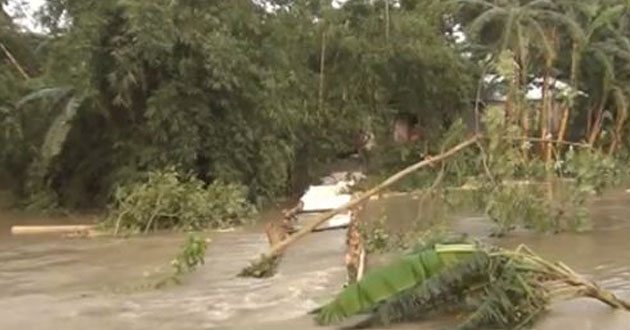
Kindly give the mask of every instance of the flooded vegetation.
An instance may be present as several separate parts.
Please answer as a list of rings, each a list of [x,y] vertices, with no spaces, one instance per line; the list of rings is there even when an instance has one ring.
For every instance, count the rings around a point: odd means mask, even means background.
[[[60,239],[56,237],[11,237],[8,233],[8,225],[15,222],[50,223],[50,219],[16,218],[15,214],[3,213],[0,261],[1,325],[3,329],[31,328],[96,329],[126,329],[169,328],[185,329],[214,328],[249,329],[320,329],[306,313],[326,301],[342,287],[346,277],[343,262],[345,234],[341,231],[331,231],[312,234],[286,253],[276,276],[269,279],[236,278],[235,274],[250,261],[251,256],[266,249],[267,243],[260,227],[243,228],[232,232],[211,234],[204,266],[184,278],[182,285],[156,290],[146,287],[152,276],[168,270],[168,262],[176,253],[185,236],[180,234],[155,234],[148,237],[128,238]],[[630,211],[629,195],[623,191],[612,191],[592,202],[591,209],[594,219],[593,230],[587,233],[566,233],[555,235],[541,235],[531,232],[522,232],[492,241],[506,247],[512,247],[524,243],[545,257],[554,260],[561,260],[621,297],[630,298],[630,227],[625,214]],[[614,311],[596,301],[584,299],[555,305],[533,329],[545,330],[566,327],[582,329],[622,330],[630,321],[630,314]],[[487,235],[492,225],[484,216],[459,215],[447,220],[454,230],[482,237]],[[396,201],[383,200],[371,207],[382,209],[393,219],[416,214],[417,200],[396,197]],[[395,326],[401,329],[438,329],[454,320],[446,317],[417,324]]]
[[[440,307],[451,307],[451,301],[433,301],[432,287],[468,308],[484,306],[479,300],[515,303],[486,313],[470,314],[463,308],[377,328],[436,329],[462,324],[463,315],[482,315],[468,328],[482,330],[490,324],[507,328],[620,330],[629,328],[630,316],[623,301],[630,298],[630,192],[630,120],[630,3],[619,0],[548,1],[440,0],[346,0],[342,1],[268,0],[191,1],[187,0],[52,0],[34,1],[0,0],[0,329],[326,329],[358,313],[404,320],[428,299]],[[398,258],[421,244],[413,274],[391,281],[368,281],[373,274],[385,274]],[[454,251],[482,256],[468,263],[447,254]],[[447,244],[446,234],[467,236],[459,245]],[[560,292],[577,299],[559,302],[548,297]],[[558,282],[581,290],[556,290]]]

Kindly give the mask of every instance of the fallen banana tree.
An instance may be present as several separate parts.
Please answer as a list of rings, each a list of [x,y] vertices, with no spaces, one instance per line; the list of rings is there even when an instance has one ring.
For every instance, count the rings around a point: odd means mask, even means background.
[[[249,266],[241,271],[240,276],[257,277],[268,277],[273,275],[279,259],[283,252],[288,246],[311,232],[323,223],[338,214],[349,211],[367,201],[371,196],[376,195],[415,171],[434,164],[454,155],[464,149],[477,143],[479,136],[474,136],[449,150],[433,157],[428,157],[424,160],[408,167],[390,177],[380,184],[345,204],[335,209],[325,213],[313,220],[309,225],[305,226],[292,235],[271,247],[269,251],[261,256],[260,259],[254,262]]]
[[[330,303],[312,312],[320,325],[328,325],[340,322],[352,316],[363,314],[368,316],[351,327],[356,329],[388,325],[392,323],[416,321],[426,317],[429,313],[454,308],[466,312],[457,329],[485,329],[492,328],[521,329],[532,324],[545,310],[550,303],[558,300],[585,297],[595,298],[615,309],[630,310],[630,304],[618,298],[612,293],[601,288],[595,283],[584,278],[562,263],[552,263],[540,257],[525,246],[521,246],[514,251],[475,243],[461,242],[444,244],[429,244],[387,266],[376,269],[368,273],[358,282],[347,287]]]

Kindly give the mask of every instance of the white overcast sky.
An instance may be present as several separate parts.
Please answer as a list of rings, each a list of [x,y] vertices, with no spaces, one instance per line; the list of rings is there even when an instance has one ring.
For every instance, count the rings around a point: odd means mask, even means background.
[[[35,31],[39,31],[41,30],[37,25],[37,21],[34,16],[35,12],[45,3],[45,0],[9,0],[9,4],[5,7],[8,14],[14,15],[21,12],[25,16],[16,19],[16,24],[17,23],[28,29]]]
[[[41,32],[41,28],[38,26],[37,21],[34,16],[37,11],[45,2],[45,0],[9,0],[9,4],[6,8],[7,12],[11,15],[15,15],[17,13],[23,13],[25,17],[16,18],[16,22],[29,30]],[[335,6],[339,6],[348,0],[334,0],[333,3]],[[264,0],[254,0],[260,2],[264,2]]]

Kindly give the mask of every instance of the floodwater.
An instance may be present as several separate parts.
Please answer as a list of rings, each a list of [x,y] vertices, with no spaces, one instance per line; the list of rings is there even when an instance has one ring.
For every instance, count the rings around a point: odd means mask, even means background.
[[[9,236],[9,229],[12,224],[46,224],[87,222],[91,219],[42,219],[0,212],[0,329],[128,330],[139,329],[267,329],[294,330],[319,329],[305,313],[331,298],[341,287],[345,279],[343,231],[331,231],[312,234],[290,248],[281,263],[278,276],[263,280],[238,278],[234,275],[267,247],[266,238],[259,227],[240,229],[233,232],[211,234],[205,266],[185,277],[183,284],[159,290],[148,290],[141,287],[151,279],[166,271],[184,236],[172,234],[124,239],[111,238],[65,239],[53,236],[25,237]],[[545,257],[562,261],[622,297],[630,299],[630,196],[624,192],[612,192],[593,202],[594,231],[579,234],[537,235],[521,232],[499,240],[501,245],[512,246],[524,243]],[[582,300],[555,304],[534,330],[553,330],[567,328],[574,330],[630,330],[630,313],[615,311],[596,301]],[[491,228],[484,217],[460,216],[450,220],[454,229],[469,232],[474,235],[485,235]],[[396,206],[385,210],[389,217],[410,217],[418,207],[411,199],[383,204]],[[395,329],[438,329],[450,320],[440,320],[410,325],[400,325]]]

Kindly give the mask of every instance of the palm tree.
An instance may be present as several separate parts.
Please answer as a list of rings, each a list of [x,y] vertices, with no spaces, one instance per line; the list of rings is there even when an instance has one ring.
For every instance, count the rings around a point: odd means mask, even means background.
[[[596,142],[600,134],[606,106],[611,102],[616,109],[614,139],[609,147],[609,153],[614,152],[620,141],[624,124],[627,118],[627,79],[622,78],[628,74],[630,67],[630,43],[627,35],[628,20],[630,20],[628,3],[624,1],[605,5],[599,2],[561,1],[562,8],[585,28],[585,37],[582,43],[573,43],[571,70],[571,80],[573,88],[577,90],[583,85],[588,91],[590,98],[595,102],[588,107],[586,139],[592,146]],[[583,72],[595,73],[582,78]]]
[[[518,100],[517,94],[523,85],[527,84],[527,71],[531,57],[536,67],[543,75],[543,104],[541,110],[541,131],[544,140],[551,131],[549,123],[551,104],[550,77],[557,57],[558,39],[561,32],[565,33],[573,40],[579,41],[583,39],[583,32],[577,23],[568,16],[560,12],[558,7],[554,2],[546,0],[534,0],[524,3],[514,0],[508,0],[499,2],[486,0],[455,0],[460,6],[460,10],[477,10],[477,14],[467,24],[472,35],[485,42],[495,54],[507,49],[511,50],[515,58],[515,74],[508,98],[507,111],[512,112],[512,108]],[[521,114],[525,135],[529,129],[527,114]],[[548,145],[543,149],[549,149]]]

